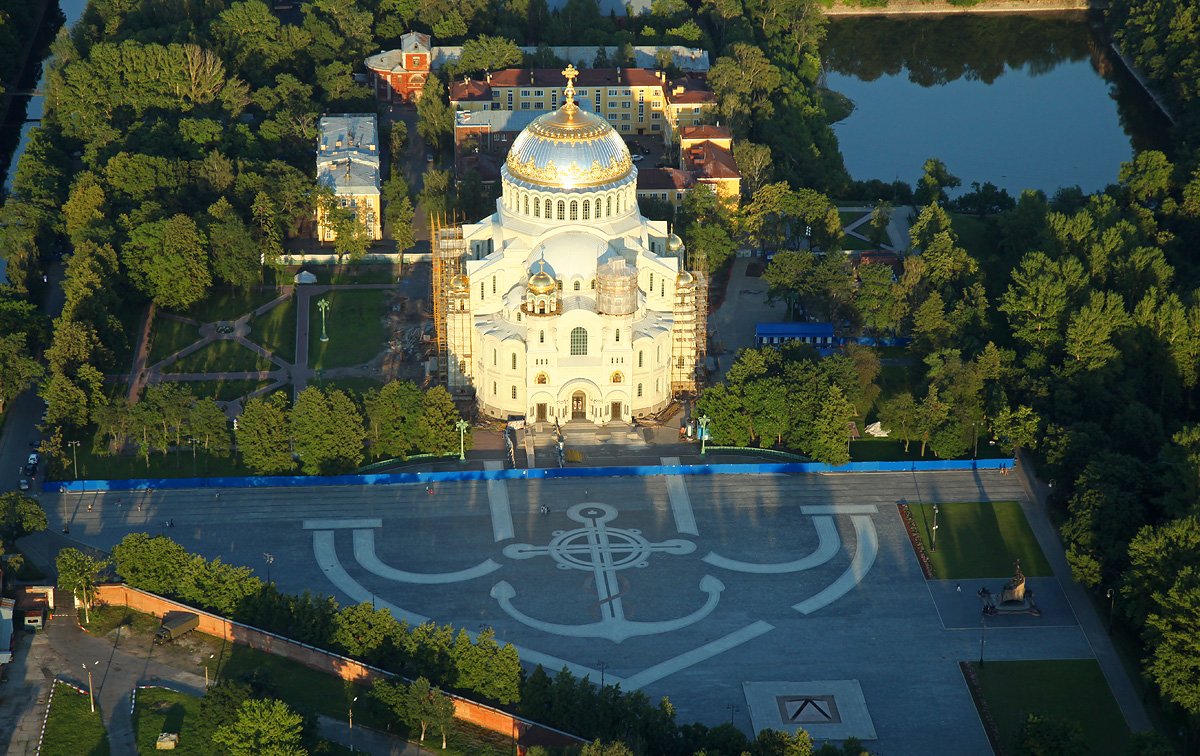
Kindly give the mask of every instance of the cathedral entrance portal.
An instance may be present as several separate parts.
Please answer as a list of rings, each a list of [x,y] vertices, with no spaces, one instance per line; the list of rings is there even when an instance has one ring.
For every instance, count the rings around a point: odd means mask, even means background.
[[[536,406],[536,422],[547,422],[547,405],[544,403],[538,403]]]
[[[611,402],[611,420],[620,420],[622,417],[622,402],[618,401]]]
[[[586,395],[581,391],[577,391],[572,396],[571,402],[572,420],[581,419],[586,419]]]

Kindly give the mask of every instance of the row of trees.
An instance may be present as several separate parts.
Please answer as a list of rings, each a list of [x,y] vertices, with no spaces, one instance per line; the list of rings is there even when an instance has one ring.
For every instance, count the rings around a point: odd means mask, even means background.
[[[430,623],[413,628],[395,619],[390,612],[366,603],[339,608],[332,598],[312,595],[286,596],[257,578],[250,569],[191,554],[169,538],[133,532],[113,548],[111,563],[69,548],[61,551],[58,560],[60,586],[77,594],[86,608],[94,601],[96,586],[110,566],[131,586],[180,601],[318,647],[332,650],[404,676],[429,678],[439,685],[503,704],[519,700],[521,673],[516,650],[510,644],[498,645],[491,630],[483,631],[473,641],[466,631]]]

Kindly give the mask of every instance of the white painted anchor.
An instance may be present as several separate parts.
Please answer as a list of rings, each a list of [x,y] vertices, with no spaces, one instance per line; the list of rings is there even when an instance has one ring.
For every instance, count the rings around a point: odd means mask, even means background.
[[[669,632],[692,624],[709,615],[715,609],[725,585],[717,578],[707,575],[702,578],[699,587],[708,596],[704,605],[686,616],[670,620],[652,621],[635,621],[625,618],[617,572],[631,567],[646,567],[650,556],[657,553],[680,555],[692,553],[696,547],[692,541],[672,539],[656,543],[648,541],[635,529],[610,528],[606,525],[618,515],[614,508],[598,502],[573,505],[566,513],[569,518],[581,523],[583,527],[568,531],[556,531],[549,545],[512,544],[504,548],[504,554],[513,559],[526,559],[548,555],[560,569],[577,569],[593,573],[601,619],[597,622],[579,625],[556,623],[535,619],[513,606],[516,590],[505,580],[494,585],[490,594],[510,616],[528,626],[558,635],[606,638],[618,643],[631,637]]]

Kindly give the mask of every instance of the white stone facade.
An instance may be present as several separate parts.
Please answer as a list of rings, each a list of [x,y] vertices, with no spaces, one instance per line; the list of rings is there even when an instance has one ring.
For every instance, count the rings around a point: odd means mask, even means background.
[[[686,288],[691,277],[680,274],[679,245],[664,223],[642,218],[636,203],[636,170],[621,138],[597,116],[563,106],[538,130],[540,119],[518,137],[502,170],[502,195],[492,216],[463,228],[470,251],[447,313],[451,373],[473,386],[481,412],[496,417],[522,416],[532,421],[627,422],[665,407],[671,399],[671,369],[677,277]]]

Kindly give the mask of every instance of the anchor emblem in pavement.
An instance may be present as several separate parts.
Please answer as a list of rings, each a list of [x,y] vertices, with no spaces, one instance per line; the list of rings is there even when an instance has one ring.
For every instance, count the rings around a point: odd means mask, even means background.
[[[592,572],[601,619],[597,622],[580,625],[569,625],[542,621],[527,615],[514,606],[515,590],[506,580],[493,585],[491,595],[510,616],[531,627],[560,635],[607,638],[617,643],[631,637],[672,631],[697,622],[713,611],[725,586],[717,578],[707,575],[700,580],[700,590],[708,595],[704,605],[686,616],[671,620],[639,622],[625,618],[617,572],[633,567],[645,567],[653,554],[683,555],[692,553],[697,548],[693,542],[681,539],[669,539],[658,543],[647,540],[639,530],[609,527],[609,523],[617,517],[616,508],[600,503],[582,503],[572,507],[566,512],[569,518],[581,524],[580,528],[556,532],[548,545],[512,544],[503,549],[504,556],[519,560],[548,556],[560,568]]]

